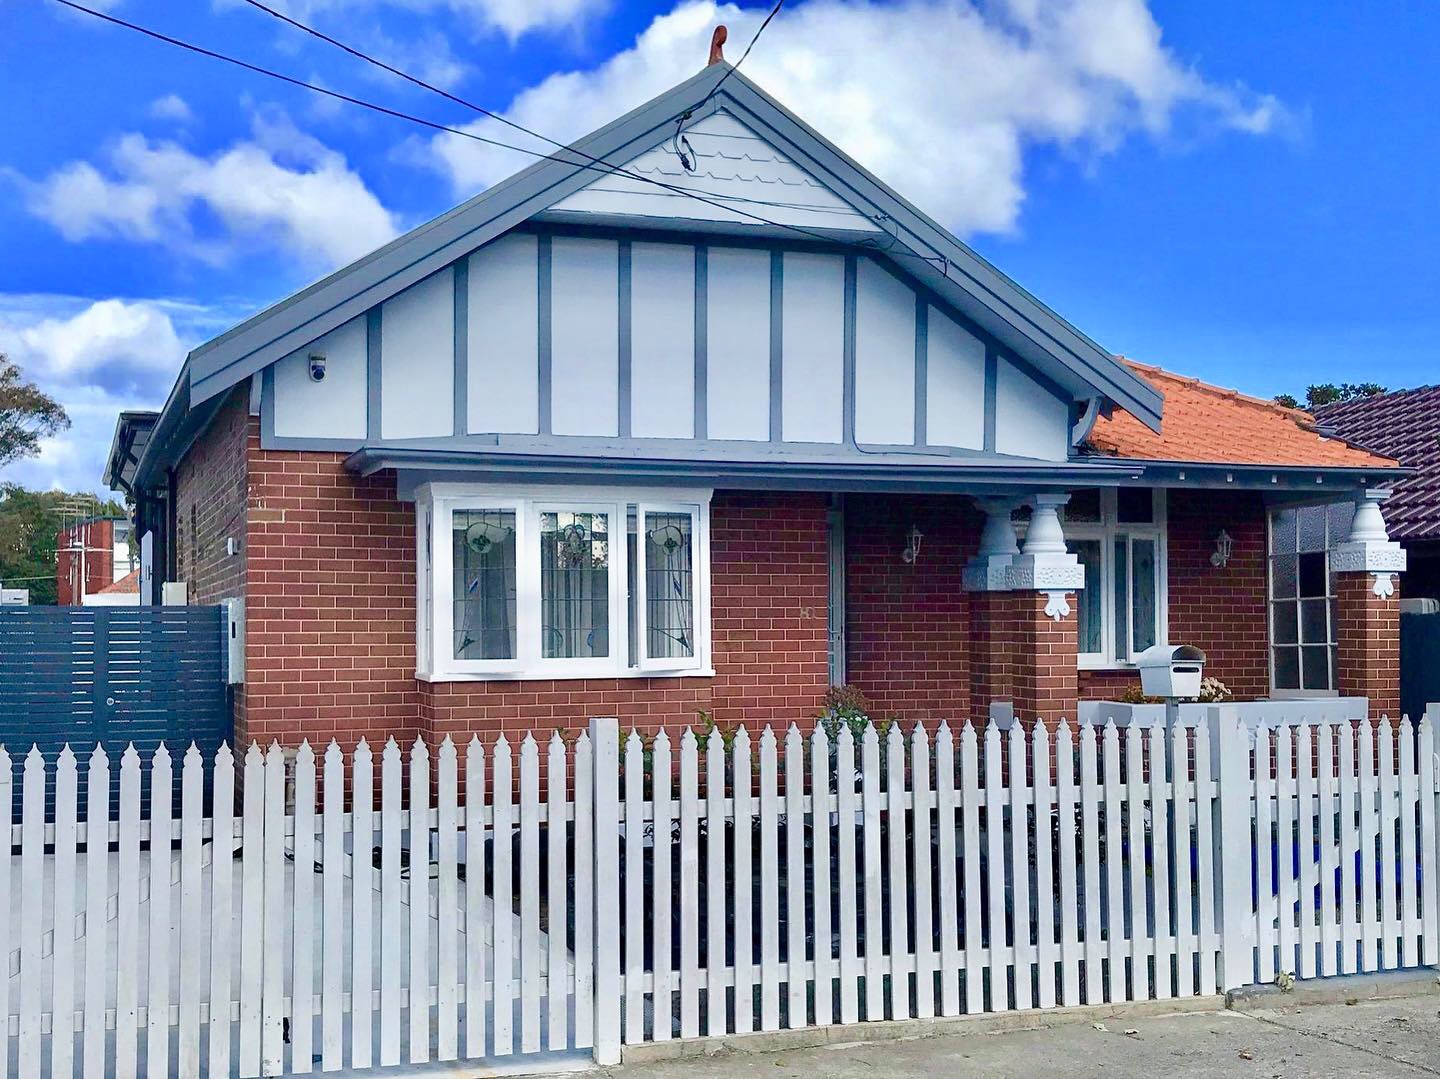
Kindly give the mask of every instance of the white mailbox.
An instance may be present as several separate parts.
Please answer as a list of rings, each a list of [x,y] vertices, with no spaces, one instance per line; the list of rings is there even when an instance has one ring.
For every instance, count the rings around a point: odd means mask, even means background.
[[[1170,698],[1194,698],[1200,694],[1205,654],[1197,647],[1185,645],[1155,645],[1141,652],[1137,658],[1143,692],[1148,696]]]

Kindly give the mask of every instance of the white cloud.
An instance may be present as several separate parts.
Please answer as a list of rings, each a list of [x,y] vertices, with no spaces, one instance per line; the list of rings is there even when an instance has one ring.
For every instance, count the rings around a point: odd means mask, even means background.
[[[1087,158],[1111,152],[1135,133],[1163,139],[1182,123],[1263,135],[1282,123],[1286,114],[1275,98],[1209,82],[1162,44],[1160,28],[1143,0],[1010,0],[989,4],[905,0],[890,6],[868,0],[813,0],[782,9],[744,66],[744,72],[875,173],[960,234],[1014,229],[1024,196],[1024,157],[1027,147],[1047,144]],[[506,114],[512,119],[553,138],[573,140],[694,74],[704,61],[713,26],[727,23],[732,62],[754,33],[765,10],[689,0],[654,20],[629,48],[591,70],[555,74],[515,96]],[[433,153],[459,195],[470,195],[529,163],[531,158],[447,134],[432,139]],[[516,143],[516,132],[484,119],[469,130]]]
[[[42,441],[39,457],[10,466],[0,478],[40,488],[60,487],[69,490],[98,490],[117,415],[122,409],[159,408],[188,349],[211,332],[228,314],[177,301],[109,298],[97,301],[79,297],[0,294],[0,351],[19,363],[28,378],[62,403],[70,416],[72,427]]]
[[[333,10],[388,7],[429,15],[442,11],[449,11],[469,23],[477,33],[499,31],[512,41],[532,31],[559,31],[574,30],[585,20],[610,9],[612,0],[281,0],[273,5],[300,21],[310,21],[315,14]],[[238,0],[216,0],[221,7]]]
[[[193,112],[185,100],[178,95],[172,93],[159,98],[151,103],[148,110],[150,115],[155,119],[171,121],[182,124],[188,124],[194,119]]]
[[[71,241],[112,238],[165,246],[214,264],[225,262],[239,249],[276,246],[321,270],[347,263],[391,239],[397,232],[396,220],[340,155],[297,129],[284,116],[273,114],[256,116],[253,136],[207,158],[172,142],[133,133],[122,136],[111,148],[104,170],[88,161],[71,162],[40,181],[21,181],[28,208]]]

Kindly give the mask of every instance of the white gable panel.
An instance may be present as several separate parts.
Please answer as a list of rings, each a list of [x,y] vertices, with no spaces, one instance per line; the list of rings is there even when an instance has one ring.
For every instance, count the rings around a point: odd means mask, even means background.
[[[788,252],[783,257],[782,434],[785,441],[836,443],[843,441],[844,387],[844,259],[835,255]]]
[[[1069,405],[1009,361],[1001,359],[997,367],[996,400],[996,452],[1047,460],[1066,460],[1069,447]]]
[[[914,442],[915,316],[915,295],[909,287],[868,258],[858,260],[855,341],[855,437],[858,442],[884,445],[909,444]]]
[[[537,238],[532,235],[511,233],[475,253],[469,260],[468,281],[467,356],[468,360],[467,400],[468,430],[472,432],[538,433],[538,383]]]
[[[381,391],[381,438],[392,439],[447,435],[453,433],[454,365],[454,276],[447,269],[425,279],[382,304]]]
[[[273,429],[276,436],[285,437],[364,439],[367,432],[367,344],[366,319],[359,316],[276,363],[274,370],[274,406]],[[309,358],[313,353],[326,357],[325,377],[318,383],[311,378]]]
[[[610,240],[554,237],[552,250],[551,341],[551,429],[554,434],[614,436],[618,434],[618,242]]]
[[[768,440],[770,436],[770,252],[763,250],[732,248],[710,248],[708,253],[707,324],[707,392],[708,436],[713,439]]]
[[[631,432],[636,437],[692,438],[694,433],[694,372],[695,368],[694,281],[695,249],[687,245],[636,243],[631,247]]]
[[[721,110],[685,129],[684,136],[694,157],[695,172],[687,172],[672,147],[669,133],[661,144],[624,164],[626,171],[710,200],[706,203],[648,181],[615,174],[602,175],[588,186],[555,204],[555,210],[723,221],[757,225],[750,213],[781,224],[877,232],[878,227],[819,181],[728,113]]]
[[[926,415],[927,441],[930,445],[982,449],[984,440],[985,348],[983,343],[956,323],[936,307],[930,306],[927,315],[927,370]]]

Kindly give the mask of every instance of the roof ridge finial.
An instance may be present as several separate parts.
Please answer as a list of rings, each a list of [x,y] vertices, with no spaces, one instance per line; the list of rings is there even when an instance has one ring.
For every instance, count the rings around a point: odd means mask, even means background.
[[[712,36],[707,66],[712,66],[716,64],[725,62],[723,47],[728,37],[728,29],[723,23],[715,27]]]

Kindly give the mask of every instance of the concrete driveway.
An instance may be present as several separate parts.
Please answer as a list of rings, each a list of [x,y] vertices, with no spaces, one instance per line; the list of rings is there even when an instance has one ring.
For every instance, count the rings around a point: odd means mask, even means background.
[[[761,1053],[726,1051],[713,1056],[633,1064],[609,1070],[614,1079],[731,1079],[753,1077],[810,1079],[890,1076],[941,1077],[1016,1077],[1020,1079],[1079,1079],[1084,1076],[1298,1077],[1408,1077],[1440,1074],[1440,995],[1427,994],[1406,998],[1331,1004],[1283,1005],[1245,1012],[1216,1009],[1141,1016],[1093,1015],[1042,1029],[961,1032],[873,1043],[830,1044],[810,1049]]]

